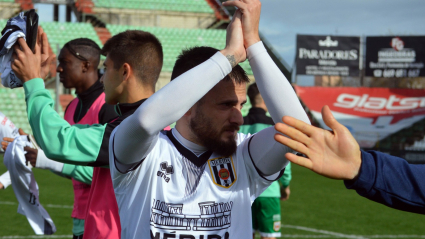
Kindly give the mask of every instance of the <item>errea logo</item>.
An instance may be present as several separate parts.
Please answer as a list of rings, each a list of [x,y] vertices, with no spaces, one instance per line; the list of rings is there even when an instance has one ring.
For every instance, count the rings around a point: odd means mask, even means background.
[[[172,165],[168,165],[168,163],[169,162],[165,161],[161,163],[160,164],[160,168],[161,170],[157,172],[157,176],[161,177],[162,178],[168,183],[170,179],[171,178],[166,176],[174,173],[174,169]]]

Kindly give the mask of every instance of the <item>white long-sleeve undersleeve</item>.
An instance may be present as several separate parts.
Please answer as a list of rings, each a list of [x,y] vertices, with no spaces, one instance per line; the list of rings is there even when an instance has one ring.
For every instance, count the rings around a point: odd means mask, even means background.
[[[123,164],[133,164],[138,162],[147,156],[157,141],[160,130],[181,118],[190,108],[229,73],[231,72],[232,68],[227,58],[218,51],[216,54],[206,61],[181,75],[154,94],[148,99],[136,110],[134,114],[125,119],[120,125],[116,132],[114,139],[114,152],[117,160]]]
[[[36,162],[36,168],[47,169],[49,169],[55,172],[60,173],[62,172],[64,164],[60,162],[54,161],[48,158],[47,157],[42,149],[38,149],[37,157]]]
[[[294,90],[286,78],[276,65],[267,52],[262,42],[258,42],[247,49],[247,53],[248,59],[256,80],[257,85],[272,118],[275,123],[280,122],[283,116],[290,116],[298,119],[310,124],[308,117],[301,104]],[[278,172],[286,166],[288,162],[284,155],[292,150],[286,146],[276,142],[274,136],[276,132],[274,128],[270,127],[259,132],[252,139],[249,150],[253,160],[257,167],[264,175],[268,176]]]

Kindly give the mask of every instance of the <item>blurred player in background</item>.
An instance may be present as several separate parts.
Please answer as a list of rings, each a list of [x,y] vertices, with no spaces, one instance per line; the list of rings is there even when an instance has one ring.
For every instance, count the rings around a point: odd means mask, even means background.
[[[115,239],[120,238],[121,227],[117,204],[114,193],[109,169],[102,167],[109,165],[109,154],[108,150],[109,138],[112,130],[137,109],[146,99],[154,93],[156,84],[162,67],[163,59],[162,47],[158,39],[153,35],[147,32],[134,30],[120,33],[114,36],[106,42],[102,50],[102,54],[106,55],[105,65],[105,72],[101,79],[104,84],[106,103],[116,105],[116,111],[120,116],[105,125],[71,125],[60,117],[53,109],[53,101],[49,92],[45,88],[41,76],[47,66],[48,51],[38,49],[35,54],[31,52],[23,39],[18,40],[20,46],[14,47],[17,53],[12,68],[19,78],[23,80],[26,97],[29,121],[38,144],[44,149],[47,156],[59,161],[72,164],[95,166],[88,205],[88,210],[85,222],[84,238],[102,238]],[[47,38],[42,45],[48,45]]]
[[[291,117],[283,117],[283,122],[275,125],[276,130],[288,136],[288,138],[276,133],[275,140],[307,156],[303,157],[290,153],[286,153],[286,158],[292,162],[309,169],[325,177],[342,180],[347,188],[356,190],[358,194],[369,199],[393,208],[416,213],[425,214],[425,182],[424,178],[425,164],[410,164],[404,159],[375,151],[362,151],[357,142],[348,129],[337,121],[333,116],[328,106],[324,106],[322,110],[322,116],[325,123],[332,131],[326,130],[312,126]]]
[[[0,113],[0,139],[2,139],[5,137],[14,138],[20,135],[19,132],[24,132],[20,129],[16,128],[12,121],[5,116],[1,111]],[[8,187],[11,183],[10,176],[8,171],[5,171],[0,177],[0,189],[4,189]],[[4,152],[4,148],[0,149],[1,152]]]
[[[290,189],[289,184],[292,178],[291,171],[291,165],[289,162],[286,167],[283,176],[279,180],[272,183],[254,202],[251,209],[252,211],[253,226],[254,232],[258,231],[262,239],[274,239],[277,237],[281,237],[281,209],[280,200],[284,201],[288,199],[290,194]],[[266,115],[267,111],[267,107],[259,91],[256,83],[252,83],[248,88],[247,94],[251,103],[252,107],[249,111],[248,115],[244,117],[244,123],[240,128],[239,132],[246,134],[254,134],[266,128],[271,127],[274,125],[273,119]]]

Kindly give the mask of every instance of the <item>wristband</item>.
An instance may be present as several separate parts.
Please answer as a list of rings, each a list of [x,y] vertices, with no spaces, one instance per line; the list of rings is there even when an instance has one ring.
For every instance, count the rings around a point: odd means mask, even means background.
[[[47,169],[49,169],[55,172],[61,173],[63,168],[64,163],[57,162],[47,158],[43,150],[39,149],[38,148],[38,152],[36,162],[36,168]]]

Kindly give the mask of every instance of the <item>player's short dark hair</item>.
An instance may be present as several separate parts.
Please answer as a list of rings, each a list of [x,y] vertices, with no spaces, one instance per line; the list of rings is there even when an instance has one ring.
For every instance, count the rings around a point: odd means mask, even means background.
[[[162,46],[159,40],[151,33],[139,30],[128,30],[114,36],[107,41],[101,51],[101,54],[110,58],[114,64],[114,69],[119,69],[124,63],[128,63],[134,70],[136,77],[140,79],[143,85],[150,86],[154,89],[162,68],[163,62],[163,53]]]
[[[177,60],[174,66],[172,74],[171,79],[172,80],[176,78],[182,74],[207,60],[220,50],[210,47],[204,46],[197,46],[183,50],[181,54],[177,58]],[[246,83],[250,81],[246,73],[240,65],[236,65],[232,70],[223,80],[234,80],[237,84]]]
[[[260,92],[259,92],[257,84],[255,82],[249,86],[247,92],[247,94],[252,106],[255,106],[256,104],[256,98],[259,94],[260,96]]]
[[[100,48],[93,40],[86,38],[78,38],[70,41],[65,44],[64,47],[65,48],[73,55],[77,58],[83,61],[89,61],[90,58],[93,62],[91,63],[94,65],[94,69],[97,69],[98,65],[99,65],[101,49]]]

